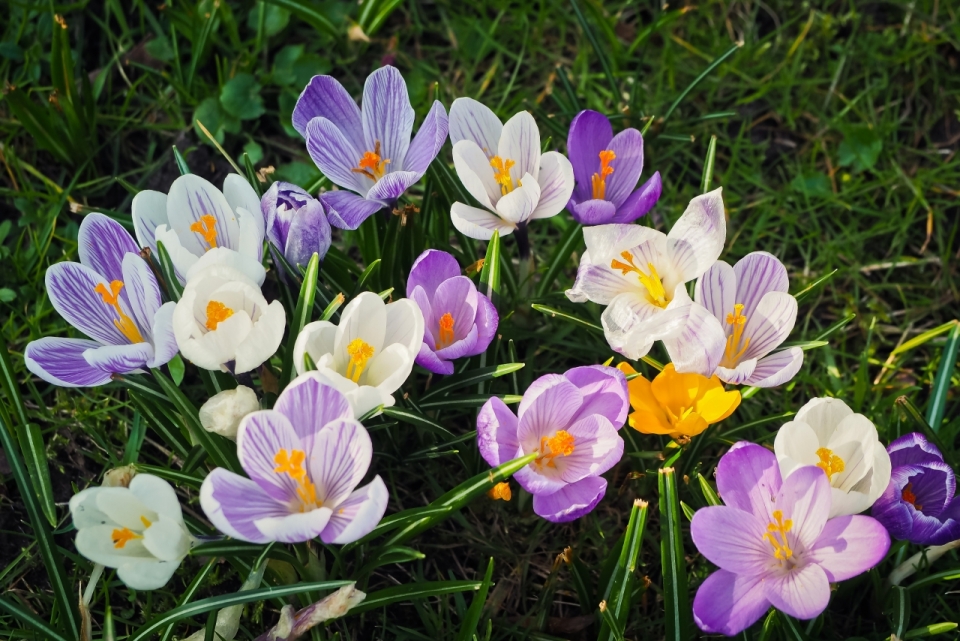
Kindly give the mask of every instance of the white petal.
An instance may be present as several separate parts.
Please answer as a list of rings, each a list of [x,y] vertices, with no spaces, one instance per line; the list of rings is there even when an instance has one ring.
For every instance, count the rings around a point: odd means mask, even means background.
[[[185,284],[189,270],[198,260],[198,256],[182,246],[178,235],[166,225],[160,225],[156,230],[156,241],[163,244],[164,248],[169,256],[177,277],[181,285]]]
[[[724,322],[727,314],[732,312],[734,306],[737,302],[737,279],[733,268],[724,261],[716,261],[696,282],[694,300],[705,307],[717,318]]]
[[[492,210],[501,196],[500,186],[494,178],[494,171],[489,160],[477,144],[469,140],[464,140],[455,144],[453,148],[453,155],[455,170],[466,190],[483,206]]]
[[[517,228],[512,223],[505,221],[496,214],[455,201],[451,208],[451,219],[455,228],[469,238],[480,240],[489,240],[493,235],[493,231],[499,231],[500,237],[511,234]]]
[[[774,449],[781,471],[782,477],[785,478],[799,466],[815,465],[821,461],[815,453],[821,446],[816,434],[804,421],[794,420],[786,423],[778,430],[774,443]]]
[[[793,421],[803,422],[809,425],[817,435],[819,443],[826,444],[836,427],[847,417],[854,413],[841,399],[825,397],[810,399],[797,413]]]
[[[594,264],[590,254],[587,250],[582,257],[573,288],[566,291],[567,297],[574,302],[584,302],[588,300],[603,305],[609,305],[615,297],[623,293],[631,293],[635,295],[642,296],[635,274],[624,275],[622,271],[610,268],[609,264]]]
[[[234,373],[239,374],[250,371],[269,359],[277,350],[282,339],[285,327],[286,318],[284,309],[280,301],[275,300],[270,304],[253,326],[242,342],[236,348]]]
[[[386,305],[377,294],[370,292],[363,292],[350,301],[343,310],[335,339],[334,357],[337,370],[343,373],[350,359],[347,350],[348,346],[355,340],[360,339],[374,349],[374,356],[383,349],[386,332]]]
[[[400,299],[385,306],[386,318],[386,333],[384,339],[384,345],[399,344],[414,358],[418,352],[423,341],[424,331],[424,319],[421,310],[413,300],[407,299]]]
[[[541,192],[537,206],[531,216],[532,219],[549,218],[561,212],[569,201],[573,191],[575,182],[572,164],[566,157],[557,152],[547,152],[542,155],[540,161],[540,171],[537,179]]]
[[[215,219],[216,246],[237,249],[239,241],[239,226],[236,213],[230,206],[223,193],[208,181],[194,174],[188,174],[178,177],[171,186],[167,199],[167,213],[170,226],[178,235],[183,246],[198,257],[211,247],[200,234],[190,229],[191,225],[201,220],[201,216],[210,215]]]
[[[723,356],[726,343],[726,337],[719,320],[701,305],[691,302],[688,307],[688,317],[681,330],[672,336],[662,339],[677,372],[682,373],[694,372],[706,376],[711,376]],[[677,289],[684,288],[681,283]]]
[[[796,322],[798,306],[795,298],[788,294],[780,292],[767,292],[760,301],[752,316],[748,317],[742,336],[750,338],[750,344],[744,355],[745,358],[760,358],[766,355],[781,344],[788,337]]]
[[[130,493],[137,498],[148,508],[174,522],[183,523],[181,507],[174,488],[167,482],[160,478],[149,474],[137,474],[130,483],[128,487]]]
[[[142,190],[134,196],[131,206],[131,210],[138,244],[142,247],[149,247],[155,254],[156,250],[156,229],[161,225],[169,225],[166,206],[167,195],[161,192],[149,190]]]
[[[195,278],[197,274],[217,265],[228,267],[240,272],[248,279],[259,286],[265,281],[266,272],[258,257],[252,253],[244,253],[223,247],[217,247],[206,252],[198,259],[189,254],[192,259],[190,266],[185,271],[185,282]]]
[[[190,547],[190,540],[180,522],[165,518],[161,516],[160,520],[154,523],[144,531],[143,544],[151,554],[161,560],[178,562],[185,557]]]
[[[529,172],[536,181],[539,176],[541,150],[539,129],[532,115],[525,110],[516,114],[505,123],[500,138],[498,146],[498,156],[505,161],[509,159],[514,161],[515,165],[510,169],[510,175],[515,181]]]
[[[240,232],[239,233],[238,250],[242,255],[247,256],[258,262],[262,261],[264,235],[264,231],[258,228],[258,223],[263,226],[264,222],[262,216],[257,209],[252,213],[243,207],[236,210],[238,216]]]
[[[223,194],[231,208],[235,211],[241,208],[254,215],[254,223],[261,241],[265,234],[265,221],[261,212],[260,200],[257,196],[256,192],[246,179],[235,173],[229,173],[223,182]],[[241,223],[241,234],[242,232],[242,221]]]
[[[648,227],[634,224],[609,224],[586,227],[582,230],[586,246],[594,263],[608,265],[615,258],[621,258],[621,252],[635,248],[646,241],[655,240],[658,251],[665,252],[666,246],[666,236],[662,233]]]
[[[530,174],[524,174],[521,180],[521,185],[501,198],[497,203],[496,210],[500,217],[509,223],[518,224],[527,222],[535,209],[540,197],[540,186]]]
[[[668,234],[667,253],[671,262],[683,281],[693,280],[703,274],[717,259],[722,251],[725,240],[726,226],[723,202],[721,196],[722,187],[692,199],[686,210]]]
[[[260,404],[255,392],[249,387],[239,384],[237,388],[221,391],[210,398],[199,408],[199,419],[204,429],[235,441],[240,421],[247,415],[260,409]]]
[[[754,372],[758,362],[756,359],[742,360],[734,369],[718,366],[714,373],[719,379],[727,383],[737,385],[743,384],[750,379]]]
[[[304,356],[309,353],[315,364],[323,354],[332,354],[335,346],[335,339],[337,331],[337,326],[327,321],[315,321],[304,326],[297,338],[294,347],[294,363],[297,373],[301,374],[305,371],[304,366],[305,361]]]
[[[451,141],[454,146],[462,140],[470,140],[480,147],[488,158],[496,155],[503,128],[501,121],[490,109],[481,103],[471,98],[457,98],[451,105],[449,117],[449,132]]]
[[[163,560],[149,559],[128,561],[118,568],[118,576],[129,588],[137,590],[152,590],[161,588],[169,581],[179,566],[179,562],[161,561]]]
[[[758,360],[752,376],[744,384],[765,388],[778,386],[790,380],[797,374],[803,363],[803,350],[797,346],[766,356]]]
[[[398,344],[394,344],[389,346],[373,358],[369,363],[361,379],[361,383],[376,387],[384,395],[391,395],[398,390],[409,376],[413,368],[414,358],[404,347]]]

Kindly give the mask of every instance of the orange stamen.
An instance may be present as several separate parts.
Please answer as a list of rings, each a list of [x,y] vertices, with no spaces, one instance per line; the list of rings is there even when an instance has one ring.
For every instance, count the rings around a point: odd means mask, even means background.
[[[143,342],[145,342],[134,321],[121,310],[119,299],[119,294],[124,286],[123,281],[115,280],[110,283],[110,291],[103,283],[99,283],[94,289],[95,293],[100,295],[104,303],[113,307],[119,318],[113,321],[118,330],[133,344]]]
[[[129,541],[137,539],[143,539],[142,535],[136,534],[128,528],[125,527],[121,529],[114,529],[111,535],[111,539],[116,549],[122,549]]]
[[[543,460],[547,461],[547,467],[556,467],[554,458],[558,456],[567,456],[573,453],[575,449],[575,437],[565,430],[559,430],[551,437],[542,436],[540,446],[540,456],[533,462],[539,466],[543,464]]]
[[[918,505],[916,502],[917,498],[912,489],[912,483],[908,483],[902,492],[902,499],[915,507],[915,509],[919,511],[922,510],[922,505]]]
[[[203,214],[199,220],[191,224],[189,230],[199,234],[209,246],[209,248],[217,248],[217,242],[216,219],[213,215],[207,214]]]
[[[212,300],[207,303],[206,312],[207,319],[205,324],[208,329],[212,331],[217,329],[218,325],[233,315],[235,311],[218,301]]]
[[[661,308],[666,308],[668,303],[666,290],[658,273],[652,262],[647,264],[649,274],[645,273],[635,264],[633,255],[628,251],[623,251],[620,255],[626,262],[615,259],[611,260],[611,268],[622,272],[625,277],[630,271],[637,274],[641,284],[647,291],[647,301]]]
[[[449,346],[455,341],[454,326],[455,321],[450,313],[446,313],[438,320],[439,329],[438,338],[436,346],[437,349],[441,349]]]
[[[510,174],[510,169],[515,165],[515,161],[508,159],[501,159],[498,155],[491,158],[490,163],[494,170],[494,176],[495,180],[500,186],[502,196],[510,193],[514,188],[513,181]]]
[[[605,199],[606,178],[614,172],[614,168],[609,164],[616,158],[616,154],[611,150],[604,150],[599,153],[600,165],[600,171],[592,175],[592,195],[594,199]]]
[[[380,141],[376,141],[374,151],[365,151],[363,155],[360,159],[356,168],[351,169],[352,172],[361,174],[375,181],[379,180],[385,173],[385,165],[390,163],[390,159],[384,159],[381,155],[381,146]]]
[[[745,354],[749,347],[750,341],[749,337],[744,338],[742,335],[748,318],[742,314],[744,308],[743,304],[735,303],[733,313],[727,314],[726,323],[733,326],[733,334],[727,337],[724,360],[720,364],[728,368],[736,368],[740,360]],[[741,340],[743,343],[741,347]]]
[[[309,478],[304,465],[305,459],[305,452],[301,450],[292,450],[280,449],[274,457],[274,462],[278,465],[273,471],[278,474],[288,474],[297,484],[297,494],[302,503],[300,507],[302,513],[307,508],[321,507],[323,503],[318,503],[316,496],[316,488]]]
[[[499,500],[510,501],[512,497],[512,492],[509,483],[505,482],[500,482],[488,491],[488,496],[494,500]]]

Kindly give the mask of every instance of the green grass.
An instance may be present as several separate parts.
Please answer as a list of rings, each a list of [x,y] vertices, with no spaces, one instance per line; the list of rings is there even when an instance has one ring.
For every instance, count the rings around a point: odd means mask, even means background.
[[[933,426],[950,456],[957,456],[960,405],[953,363],[941,363],[950,323],[959,316],[960,204],[960,17],[950,2],[721,3],[708,0],[688,9],[672,4],[575,2],[322,2],[200,2],[84,1],[62,5],[10,0],[0,42],[0,72],[8,92],[0,107],[0,321],[10,357],[3,364],[4,488],[0,512],[0,628],[10,638],[52,638],[34,620],[71,639],[77,630],[76,591],[89,580],[90,564],[75,553],[66,500],[110,468],[130,461],[179,471],[185,461],[129,392],[118,385],[96,390],[57,390],[32,377],[22,365],[26,342],[48,335],[72,335],[44,297],[43,270],[55,261],[74,259],[81,212],[101,211],[126,221],[136,189],[166,189],[179,172],[170,148],[177,144],[191,170],[220,183],[230,166],[193,123],[198,117],[243,168],[244,159],[313,190],[323,184],[288,121],[302,84],[314,73],[332,73],[356,96],[366,74],[387,60],[403,71],[420,118],[433,100],[472,96],[506,117],[524,108],[536,115],[547,147],[564,149],[568,122],[583,107],[615,115],[615,128],[647,126],[645,176],[661,171],[665,195],[644,223],[667,229],[700,188],[710,136],[718,137],[712,184],[722,186],[729,217],[725,261],[762,248],[788,264],[794,294],[832,273],[803,299],[793,341],[826,339],[829,344],[807,351],[805,366],[790,385],[756,393],[731,418],[693,441],[677,460],[679,500],[694,508],[707,504],[695,474],[708,476],[731,438],[770,443],[784,416],[815,396],[836,395],[875,421],[885,442],[921,427],[901,395],[929,419],[936,404],[943,420]],[[636,497],[650,502],[636,567],[628,592],[626,639],[660,639],[668,628],[661,558],[657,479],[667,441],[631,433],[623,462],[609,474],[609,495],[595,512],[571,525],[552,525],[531,514],[529,495],[494,503],[482,496],[387,551],[383,539],[341,551],[312,545],[272,554],[266,586],[356,578],[370,595],[399,584],[430,583],[440,596],[394,601],[315,631],[313,639],[471,639],[474,624],[480,639],[594,639],[603,629],[597,605],[622,560],[620,545]],[[572,222],[563,214],[533,227],[532,241],[541,277],[558,260],[557,280],[534,301],[520,297],[513,239],[504,239],[500,338],[487,354],[486,366],[521,361],[525,368],[482,384],[487,393],[520,394],[536,376],[611,357],[601,333],[530,309],[532,301],[598,324],[600,308],[568,304],[562,293],[572,279],[583,241],[554,259],[555,248]],[[391,489],[390,514],[426,505],[486,468],[473,443],[476,386],[455,390],[441,406],[428,407],[422,371],[408,381],[403,409],[421,411],[452,434],[386,417],[370,421],[376,455],[373,466]],[[839,586],[826,613],[808,625],[773,617],[749,630],[747,638],[878,639],[960,618],[956,597],[960,564],[955,551],[908,580],[901,599],[883,584],[892,568],[920,548],[897,543],[879,568]],[[344,263],[383,261],[366,288],[403,290],[403,271],[424,246],[454,249],[464,265],[484,256],[484,243],[462,242],[449,225],[449,206],[461,187],[437,164],[409,198],[423,207],[407,226],[375,220],[337,242],[349,261],[327,260],[320,276],[319,310],[340,290],[349,295],[358,277]],[[131,638],[149,621],[177,605],[207,559],[190,557],[166,588],[150,593],[129,592],[108,570],[92,601],[93,638],[104,638],[108,607],[117,639]],[[256,556],[228,555],[203,575],[190,601],[235,593]],[[276,622],[281,600],[249,606],[237,639],[253,639]],[[686,578],[692,593],[710,570],[689,541],[688,521],[680,514]],[[207,532],[194,485],[178,483],[191,527]],[[492,557],[495,561],[484,607],[471,606],[472,592],[441,592],[478,587]],[[207,397],[197,371],[189,365],[181,388],[197,405]],[[206,613],[176,623],[179,638],[205,626]],[[264,288],[293,311],[273,275]],[[369,34],[370,43],[346,36],[355,23]],[[554,561],[569,546],[568,562]],[[66,31],[52,17],[62,13]]]

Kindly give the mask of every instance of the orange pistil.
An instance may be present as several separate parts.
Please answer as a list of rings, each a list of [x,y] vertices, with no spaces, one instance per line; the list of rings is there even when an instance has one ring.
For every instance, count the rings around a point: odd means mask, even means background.
[[[567,456],[573,453],[575,449],[575,437],[565,430],[558,430],[553,437],[542,437],[539,450],[541,455],[533,462],[539,466],[543,465],[545,459],[547,467],[556,467],[555,457],[560,456]]]
[[[233,315],[235,311],[218,301],[212,300],[207,303],[206,312],[207,319],[205,324],[207,328],[212,331],[217,329],[218,325]]]
[[[623,251],[620,255],[626,262],[615,259],[611,260],[611,268],[622,272],[625,277],[630,271],[637,274],[641,284],[647,291],[647,301],[662,309],[668,306],[667,293],[660,277],[653,263],[646,264],[650,274],[645,273],[635,264],[633,255],[628,251]]]
[[[437,349],[441,349],[449,346],[455,341],[454,328],[454,319],[450,313],[446,313],[438,320],[439,330],[436,346]]]
[[[515,165],[515,161],[508,159],[503,159],[498,156],[493,156],[489,162],[494,169],[494,179],[500,186],[502,195],[506,195],[514,189],[513,181],[509,170]]]
[[[193,223],[189,227],[190,231],[200,234],[204,241],[209,245],[208,249],[217,248],[217,242],[216,219],[213,215],[207,214],[203,214],[199,220]]]
[[[593,199],[605,199],[606,178],[614,172],[614,168],[609,164],[616,158],[616,154],[611,150],[604,150],[599,153],[600,165],[600,171],[592,175],[592,193]]]
[[[309,479],[304,465],[305,459],[305,453],[301,450],[292,450],[280,449],[274,457],[274,462],[278,465],[273,471],[278,474],[287,474],[297,483],[297,494],[302,502],[301,513],[307,507],[319,507],[323,504],[317,502],[315,485]]]
[[[902,492],[902,499],[907,502],[914,506],[916,510],[921,511],[923,506],[916,503],[917,498],[912,489],[912,483],[908,483]]]
[[[125,284],[122,281],[116,280],[111,282],[109,291],[103,283],[99,283],[94,289],[95,293],[100,295],[104,304],[112,306],[119,317],[113,321],[117,328],[132,344],[144,342],[144,339],[140,333],[134,321],[121,310],[119,299],[119,294]]]
[[[742,314],[744,308],[743,304],[738,303],[734,305],[734,312],[727,314],[726,323],[733,326],[733,334],[727,337],[724,360],[720,363],[724,367],[731,368],[736,368],[740,360],[746,352],[749,346],[751,340],[749,337],[743,338],[743,334],[747,320],[747,317]],[[741,348],[741,341],[744,342]]]
[[[381,145],[380,141],[376,141],[374,151],[365,151],[363,155],[358,162],[358,166],[351,169],[352,172],[361,174],[376,182],[380,178],[386,173],[385,165],[390,163],[390,159],[384,159],[381,155]]]
[[[509,483],[505,482],[500,482],[488,491],[487,495],[494,500],[499,500],[510,501],[512,497],[512,492]]]
[[[128,528],[125,527],[121,529],[114,529],[111,535],[111,539],[116,549],[122,549],[129,541],[143,538],[142,535],[136,534]]]

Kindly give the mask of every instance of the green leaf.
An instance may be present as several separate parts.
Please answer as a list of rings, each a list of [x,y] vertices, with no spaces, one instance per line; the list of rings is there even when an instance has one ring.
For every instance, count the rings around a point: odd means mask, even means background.
[[[272,79],[274,83],[282,86],[295,84],[296,78],[294,66],[304,52],[304,44],[292,44],[284,47],[274,56],[273,63]]]
[[[952,320],[942,325],[927,331],[905,342],[891,352],[891,356],[908,351],[925,343],[939,335],[945,333],[954,329],[960,322],[956,320]]]
[[[960,344],[960,322],[956,322],[948,338],[943,350],[930,397],[927,407],[926,418],[927,422],[935,433],[939,432],[946,408],[947,399],[951,386],[952,376],[956,368],[958,348]]]
[[[451,505],[436,507],[430,506],[408,509],[388,516],[382,519],[372,531],[357,541],[345,545],[343,549],[347,550],[355,546],[366,542],[395,529],[421,520],[425,518],[440,517],[447,515],[454,509]]]
[[[492,576],[494,568],[494,558],[490,557],[483,581],[477,593],[473,598],[470,606],[464,618],[457,636],[457,641],[470,641],[474,638],[487,597],[489,589],[492,584]]]
[[[241,72],[228,81],[221,90],[220,97],[220,104],[227,113],[241,120],[249,120],[258,118],[265,113],[263,99],[260,94],[261,86],[252,74]]]
[[[167,364],[172,379],[175,385],[179,386],[183,379],[185,374],[185,364],[178,352]]]
[[[638,559],[647,517],[648,502],[637,499],[633,503],[618,561],[611,576],[604,598],[606,609],[611,614],[610,621],[606,620],[602,623],[599,639],[622,639],[630,608],[630,602]]]
[[[582,238],[582,227],[579,223],[569,222],[548,262],[548,267],[538,287],[537,294],[540,297],[546,296],[550,292],[557,277],[563,268],[569,263],[574,246],[578,245]],[[562,74],[562,70],[557,73]]]
[[[432,388],[420,397],[425,401],[434,397],[446,394],[455,389],[475,384],[482,381],[503,376],[522,369],[526,363],[505,363],[499,365],[481,368],[464,372],[447,378],[440,384]]]
[[[282,362],[281,389],[296,377],[296,368],[294,364],[294,344],[305,325],[309,323],[317,291],[319,272],[319,255],[315,252],[311,257],[306,268],[301,286],[297,304],[291,322],[288,343]]]
[[[40,427],[33,422],[25,426],[17,426],[17,433],[19,442],[34,489],[41,508],[51,526],[56,528],[57,518],[48,463],[48,458]]]
[[[819,171],[799,173],[790,183],[790,187],[795,190],[808,196],[827,196],[831,194],[831,185],[828,176]]]
[[[157,240],[157,259],[163,279],[163,284],[165,287],[169,298],[174,302],[179,301],[182,294],[183,288],[180,284],[172,261],[162,241]]]
[[[352,294],[351,295],[351,299],[357,296],[362,291],[364,286],[376,271],[377,272],[381,264],[381,259],[377,258],[370,263],[360,276]]]
[[[925,626],[908,631],[903,637],[904,640],[933,636],[953,631],[959,626],[954,622],[942,622]]]
[[[67,641],[67,639],[52,628],[44,621],[36,616],[33,612],[10,600],[0,597],[0,612],[5,612],[13,616],[19,621],[27,626],[27,629],[31,631],[25,635],[15,634],[16,631],[10,629],[4,630],[14,638],[31,638],[34,634],[39,632],[46,641]]]
[[[397,419],[406,423],[420,427],[439,435],[445,439],[453,439],[457,437],[446,428],[422,414],[408,410],[396,407],[384,407],[382,411],[384,415]]]
[[[290,20],[290,11],[279,6],[267,4],[262,5],[258,3],[251,8],[248,14],[247,21],[247,26],[252,32],[257,30],[260,17],[260,8],[263,7],[264,14],[264,36],[271,37],[276,35],[286,27]]]
[[[893,632],[897,638],[903,639],[910,621],[910,613],[911,607],[909,590],[901,586],[892,586],[892,606]]]
[[[806,298],[810,296],[815,290],[834,276],[839,270],[835,269],[816,280],[798,293],[794,295],[798,303],[802,302]]]
[[[366,576],[376,568],[386,565],[404,563],[423,559],[427,556],[417,550],[404,546],[391,546],[380,550],[357,572],[356,576],[361,577]]]
[[[501,245],[499,231],[495,230],[488,244],[483,266],[480,275],[480,291],[484,294],[497,306],[499,302],[501,269],[500,256],[500,247]]]
[[[844,138],[839,147],[839,166],[850,166],[853,171],[862,171],[871,169],[875,166],[883,147],[882,139],[870,125],[849,125],[841,128]]]
[[[492,397],[488,394],[460,394],[462,395],[447,396],[433,400],[427,400],[419,404],[421,410],[436,409],[472,408],[481,406]],[[505,404],[514,404],[518,403],[522,400],[522,396],[516,395],[498,395]]]
[[[16,298],[16,293],[11,289],[4,287],[0,289],[0,302],[8,303],[14,301]]]
[[[287,9],[293,14],[319,31],[333,37],[338,37],[340,34],[338,29],[323,15],[309,6],[306,2],[302,2],[298,0],[264,0],[266,3]]]
[[[698,481],[707,504],[711,506],[717,506],[723,504],[719,496],[710,484],[708,480],[701,474],[698,474]]]
[[[780,620],[782,620],[787,641],[807,641],[807,636],[801,628],[798,621],[787,615],[780,612]]]
[[[479,590],[482,585],[482,581],[438,581],[434,582],[421,582],[396,586],[368,594],[365,600],[350,610],[350,614],[357,614],[380,608],[391,604],[461,592]],[[139,637],[133,640],[138,641]]]
[[[570,314],[549,306],[538,304],[531,304],[532,309],[552,317],[558,317],[564,320],[586,328],[595,331],[602,333],[604,328],[593,323],[574,316]]]
[[[734,45],[723,54],[718,57],[713,61],[684,89],[667,110],[661,122],[661,126],[666,122],[686,97],[696,86],[719,66],[740,49],[742,42]]]
[[[707,154],[704,165],[701,182],[701,193],[707,193],[710,189],[712,182],[714,170],[717,142],[717,136],[712,134],[709,142]]]
[[[658,475],[661,541],[661,560],[663,576],[663,593],[666,618],[665,617],[666,641],[686,641],[690,636],[690,608],[686,566],[683,549],[680,516],[680,509],[675,469],[669,467],[659,469]]]

